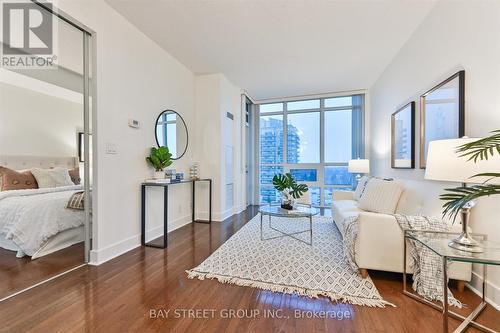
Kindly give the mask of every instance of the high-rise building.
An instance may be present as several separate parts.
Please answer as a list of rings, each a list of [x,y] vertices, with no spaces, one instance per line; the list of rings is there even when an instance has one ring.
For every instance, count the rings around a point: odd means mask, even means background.
[[[284,161],[283,131],[284,127],[283,120],[272,118],[262,117],[260,120],[260,164],[282,164]],[[296,127],[292,125],[288,125],[287,132],[287,157],[288,163],[300,163],[299,156],[300,138]],[[260,167],[260,180],[261,184],[271,184],[275,174],[283,172],[283,167]],[[261,203],[279,202],[279,195],[272,185],[268,186],[261,186]]]

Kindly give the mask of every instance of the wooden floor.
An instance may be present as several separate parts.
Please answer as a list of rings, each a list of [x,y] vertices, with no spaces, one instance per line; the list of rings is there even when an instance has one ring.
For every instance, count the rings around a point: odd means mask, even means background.
[[[0,249],[0,299],[52,277],[84,263],[84,243],[79,243],[43,257],[33,260],[30,257],[16,258],[16,252]]]
[[[382,296],[397,307],[373,308],[331,303],[326,299],[314,299],[264,291],[253,288],[223,284],[210,280],[188,280],[184,271],[199,264],[252,217],[257,213],[253,206],[243,213],[222,223],[204,224],[190,224],[169,234],[169,247],[165,250],[150,248],[138,248],[98,267],[89,266],[70,273],[56,280],[0,304],[0,331],[9,332],[226,332],[440,332],[442,326],[440,313],[401,294],[402,287],[401,275],[376,272],[369,272]],[[500,331],[500,314],[489,306],[480,317],[480,322]],[[461,313],[465,313],[480,301],[471,291],[467,290],[458,297],[470,306]],[[328,311],[328,315],[341,314],[346,318],[295,318],[299,316],[321,315],[322,311]],[[170,311],[166,318],[158,317],[160,310]],[[450,330],[458,327],[458,322],[452,320]],[[271,313],[281,318],[268,318]]]

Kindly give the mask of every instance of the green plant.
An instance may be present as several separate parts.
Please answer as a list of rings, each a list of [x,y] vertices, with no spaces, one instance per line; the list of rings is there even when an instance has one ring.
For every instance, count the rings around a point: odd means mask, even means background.
[[[301,197],[304,193],[308,191],[308,186],[304,184],[299,184],[295,181],[290,173],[283,174],[277,174],[274,176],[272,181],[273,185],[278,191],[282,192],[287,191],[293,198],[297,199]]]
[[[443,216],[449,215],[454,221],[461,210],[469,201],[485,196],[500,194],[500,185],[488,184],[492,179],[500,178],[500,173],[492,172],[475,175],[471,177],[489,177],[482,184],[464,187],[463,186],[454,188],[445,189],[448,193],[440,195],[440,199],[444,201],[443,208]],[[465,144],[457,148],[457,152],[463,157],[469,157],[467,161],[472,161],[475,163],[479,160],[488,160],[488,158],[500,153],[500,130],[494,130],[491,136]]]
[[[173,162],[171,159],[172,155],[167,147],[163,146],[158,148],[152,147],[151,150],[150,154],[147,158],[146,156],[146,161],[152,166],[154,167],[155,171],[161,171],[165,168],[170,166]]]

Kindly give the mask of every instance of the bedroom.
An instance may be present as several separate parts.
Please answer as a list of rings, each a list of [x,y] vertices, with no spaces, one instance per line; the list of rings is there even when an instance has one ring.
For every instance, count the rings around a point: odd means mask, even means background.
[[[91,222],[84,209],[85,183],[85,171],[91,163],[85,163],[85,142],[84,105],[84,36],[82,32],[60,19],[53,25],[59,34],[54,46],[58,53],[58,69],[30,68],[0,68],[0,172],[2,181],[0,187],[0,299],[24,290],[84,264],[86,256],[86,226]]]

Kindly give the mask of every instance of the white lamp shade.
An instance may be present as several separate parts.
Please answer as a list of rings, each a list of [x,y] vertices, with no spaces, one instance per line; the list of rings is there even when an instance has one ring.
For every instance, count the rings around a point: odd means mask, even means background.
[[[463,138],[459,139],[439,140],[429,142],[425,179],[431,180],[455,182],[466,183],[482,183],[490,177],[478,177],[470,178],[478,173],[491,173],[493,172],[500,173],[500,155],[495,151],[493,156],[489,156],[487,161],[478,159],[476,162],[469,160],[469,156],[461,157],[462,153],[457,153],[457,148],[462,145],[468,143],[479,140],[472,138]],[[500,184],[500,178],[495,178],[488,182],[490,184]]]
[[[367,159],[357,159],[353,160],[348,161],[348,172],[351,173],[369,173],[370,171],[370,167],[369,160]]]

